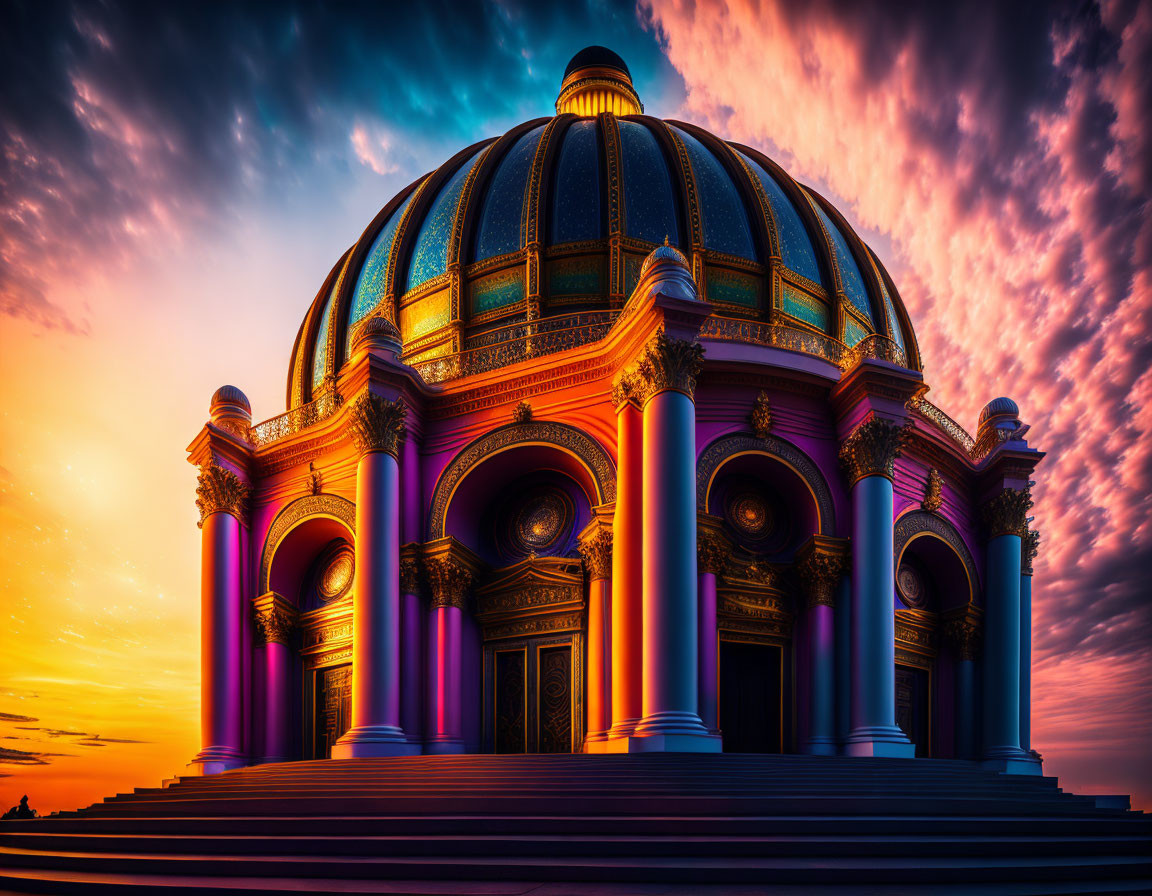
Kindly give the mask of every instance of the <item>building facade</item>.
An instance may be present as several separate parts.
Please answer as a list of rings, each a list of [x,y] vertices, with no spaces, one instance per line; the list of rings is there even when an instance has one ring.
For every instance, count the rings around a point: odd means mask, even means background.
[[[1016,404],[999,397],[984,408],[975,440],[928,400],[916,338],[894,282],[837,210],[753,148],[725,142],[696,126],[646,117],[623,60],[603,48],[587,48],[566,70],[556,112],[466,149],[395,196],[337,263],[307,311],[291,354],[286,414],[254,426],[247,398],[231,385],[218,390],[188,457],[198,468],[202,539],[202,748],[192,765],[204,773],[282,760],[467,752],[783,752],[974,759],[1014,772],[1040,772],[1029,742],[1031,563],[1039,539],[1028,526],[1029,486],[1041,453],[1028,446]]]

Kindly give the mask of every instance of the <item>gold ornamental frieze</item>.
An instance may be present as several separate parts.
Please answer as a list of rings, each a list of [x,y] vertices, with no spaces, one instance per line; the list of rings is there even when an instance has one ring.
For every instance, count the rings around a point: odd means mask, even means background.
[[[936,642],[937,618],[935,614],[926,611],[908,610],[897,610],[894,624],[896,642],[911,651],[934,656],[936,650]]]
[[[484,637],[485,641],[509,638],[522,637],[568,631],[580,631],[583,627],[583,612],[558,615],[553,614],[531,617],[497,625],[485,626]]]

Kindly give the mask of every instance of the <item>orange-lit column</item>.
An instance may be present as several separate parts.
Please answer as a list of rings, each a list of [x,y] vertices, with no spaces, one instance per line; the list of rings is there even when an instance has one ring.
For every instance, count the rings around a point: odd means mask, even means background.
[[[449,554],[426,557],[426,569],[432,597],[428,631],[428,664],[426,705],[428,714],[425,737],[425,752],[432,754],[460,753],[464,751],[463,730],[463,675],[462,658],[463,616],[475,573]]]
[[[600,746],[606,742],[611,724],[611,671],[610,667],[611,645],[610,605],[611,601],[612,531],[604,525],[604,520],[595,518],[581,536],[580,547],[589,575],[587,669],[587,734],[585,740],[585,752],[602,752]]]
[[[629,381],[624,377],[613,390],[613,401],[616,405],[618,430],[617,453],[617,495],[613,526],[611,617],[610,626],[612,640],[610,682],[611,690],[611,720],[610,739],[624,739],[615,749],[627,749],[627,737],[631,735],[642,715],[642,612],[641,521],[643,496],[640,464],[642,451],[642,419],[640,410],[629,390]]]
[[[352,727],[332,746],[333,759],[412,754],[419,751],[417,746],[409,743],[400,727],[399,477],[398,446],[404,431],[405,408],[400,400],[389,401],[367,391],[355,400],[350,410],[349,427],[360,456],[357,468],[356,540],[355,549],[356,574],[353,591]]]
[[[236,473],[214,463],[202,467],[197,486],[197,505],[201,514],[202,544],[201,723],[201,748],[190,767],[201,774],[214,774],[245,764],[241,711],[243,614],[246,609],[242,592],[242,520],[246,517],[249,488]]]
[[[630,740],[629,751],[690,752],[719,752],[721,739],[707,731],[698,713],[698,606],[694,388],[703,353],[701,345],[660,333],[644,347],[636,372],[643,394],[643,502],[642,531],[643,717]]]

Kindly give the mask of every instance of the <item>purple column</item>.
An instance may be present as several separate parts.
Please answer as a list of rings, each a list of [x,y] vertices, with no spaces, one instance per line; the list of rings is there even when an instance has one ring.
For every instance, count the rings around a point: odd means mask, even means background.
[[[836,751],[836,678],[837,668],[835,614],[837,588],[847,568],[847,545],[839,540],[815,534],[799,551],[797,557],[797,572],[804,587],[807,618],[805,623],[808,700],[808,735],[804,749],[810,755],[834,755]]]
[[[425,739],[425,752],[432,754],[460,753],[464,751],[462,706],[463,672],[461,663],[463,614],[473,577],[472,571],[449,555],[427,559],[427,569],[432,598],[428,629],[427,720]]]
[[[400,401],[388,401],[368,392],[353,401],[348,425],[361,455],[357,468],[355,579],[353,587],[353,643],[352,726],[332,747],[332,758],[337,759],[410,754],[415,751],[400,729],[400,694],[399,507],[399,470],[396,456],[399,439],[403,432],[404,408]]]
[[[242,643],[244,602],[242,593],[241,546],[242,529],[240,519],[246,513],[247,487],[236,474],[217,465],[203,467],[198,482],[198,505],[201,511],[202,542],[201,721],[201,750],[192,761],[190,769],[203,774],[213,774],[243,765],[247,758],[243,750],[242,717]]]
[[[726,567],[732,546],[720,531],[719,522],[707,517],[708,524],[701,523],[697,537],[698,571],[698,656],[697,670],[698,688],[698,711],[704,725],[710,734],[719,734],[718,699],[718,637],[717,614],[717,579]]]
[[[288,601],[274,593],[269,593],[253,601],[257,712],[256,725],[259,763],[283,762],[291,758],[291,709],[295,687],[293,672],[294,666],[292,644],[296,629],[297,611]]]
[[[401,649],[401,726],[410,742],[421,744],[423,740],[423,704],[422,685],[425,673],[424,652],[424,606],[421,598],[416,590],[404,588],[401,600],[402,643]]]

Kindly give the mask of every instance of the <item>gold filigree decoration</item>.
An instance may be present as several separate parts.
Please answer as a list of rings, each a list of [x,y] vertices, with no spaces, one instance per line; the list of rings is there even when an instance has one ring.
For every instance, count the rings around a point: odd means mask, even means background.
[[[567,424],[534,421],[526,424],[505,426],[477,439],[464,449],[442,474],[433,494],[429,519],[429,530],[433,538],[442,538],[449,498],[470,470],[492,454],[520,442],[528,444],[551,444],[575,456],[591,471],[598,490],[597,503],[609,503],[616,499],[616,481],[615,468],[607,452],[593,439],[581,431]]]
[[[984,519],[989,529],[989,537],[993,538],[1004,535],[1013,535],[1024,537],[1027,531],[1027,512],[1033,505],[1029,489],[1015,489],[1009,488],[1002,491],[986,502],[983,508]]]
[[[930,468],[927,479],[924,498],[921,505],[922,509],[929,512],[933,512],[939,509],[943,503],[942,489],[943,479],[938,469]]]
[[[421,583],[422,567],[419,545],[406,545],[401,548],[399,575],[401,594],[419,595],[421,591],[420,587]]]
[[[606,579],[611,577],[612,567],[612,533],[608,530],[600,530],[590,538],[584,540],[579,544],[579,549],[589,573],[590,580]]]
[[[462,610],[466,608],[468,594],[473,582],[473,573],[469,568],[450,557],[437,557],[426,560],[426,572],[432,595],[431,608],[454,607]]]
[[[900,559],[906,547],[914,538],[929,533],[949,545],[963,563],[971,588],[968,603],[974,603],[979,586],[975,562],[963,538],[955,526],[939,514],[916,510],[904,514],[896,521],[893,532],[894,546],[894,564]]]
[[[349,431],[360,455],[372,452],[386,452],[394,456],[398,455],[399,443],[405,431],[406,408],[401,400],[390,401],[367,391],[353,401],[349,410]]]
[[[699,343],[672,338],[661,332],[645,345],[637,362],[632,376],[633,387],[641,397],[641,404],[662,391],[673,390],[693,398],[696,385],[696,377],[702,368],[703,348]]]
[[[197,482],[196,503],[200,516],[198,527],[202,527],[208,516],[216,512],[227,512],[241,521],[246,520],[250,488],[233,472],[215,463],[201,467]]]
[[[744,573],[744,577],[749,581],[759,584],[775,587],[779,585],[779,574],[768,563],[761,561],[754,561],[745,568]]]
[[[531,422],[533,417],[533,412],[531,404],[527,400],[523,400],[516,405],[513,411],[513,423],[520,425]]]
[[[304,520],[312,516],[333,518],[343,523],[350,533],[355,534],[355,505],[346,499],[329,493],[316,496],[308,496],[297,499],[282,510],[274,519],[265,539],[261,557],[259,581],[258,585],[261,592],[267,592],[270,588],[270,573],[273,557],[283,538],[291,529]]]
[[[850,488],[862,478],[879,475],[893,480],[895,458],[900,455],[907,437],[907,428],[880,418],[873,418],[859,425],[840,447],[839,458]]]
[[[706,573],[718,576],[723,575],[727,569],[730,561],[732,546],[728,540],[715,531],[701,529],[698,533],[697,540],[698,570],[702,573]]]
[[[710,444],[701,454],[697,464],[697,510],[707,512],[710,485],[721,467],[730,458],[744,454],[756,453],[781,460],[794,469],[805,481],[815,498],[820,518],[820,534],[832,534],[835,530],[834,507],[830,488],[820,470],[808,455],[792,444],[775,436],[770,436],[764,439],[738,434],[719,438]]]
[[[1038,554],[1039,545],[1041,537],[1040,532],[1029,527],[1026,532],[1022,540],[1022,574],[1027,575],[1033,575],[1033,564]]]
[[[982,645],[982,631],[978,626],[968,619],[956,619],[947,623],[944,629],[944,638],[962,661],[974,661],[979,658]]]
[[[769,398],[765,391],[761,391],[758,395],[751,411],[749,421],[752,432],[757,438],[766,439],[771,435],[772,421],[772,413]]]

